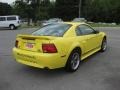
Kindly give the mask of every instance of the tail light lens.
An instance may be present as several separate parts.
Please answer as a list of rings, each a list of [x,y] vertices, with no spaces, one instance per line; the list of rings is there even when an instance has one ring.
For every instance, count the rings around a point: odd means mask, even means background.
[[[18,46],[18,40],[16,40],[15,45],[16,49]]]
[[[44,53],[56,53],[57,51],[57,50],[54,44],[42,44],[42,49]]]

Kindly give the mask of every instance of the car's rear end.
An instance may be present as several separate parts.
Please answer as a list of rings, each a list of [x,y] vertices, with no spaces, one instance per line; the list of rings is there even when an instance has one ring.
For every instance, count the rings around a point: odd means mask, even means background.
[[[56,32],[57,31],[52,28],[52,27],[54,27],[55,26],[50,26],[48,29],[50,30],[50,28],[51,27],[52,29],[51,30],[54,30],[52,31],[46,31],[44,33],[44,26],[43,29],[37,31],[31,35],[18,35],[16,40],[15,47],[13,49],[14,56],[16,60],[17,61],[19,62],[27,65],[36,67],[41,68],[46,68],[53,69],[63,67],[65,66],[65,62],[64,58],[61,53],[62,51],[60,43],[57,41],[60,41],[60,38],[64,38],[62,37],[58,37],[58,33],[61,30],[63,31],[61,31],[64,34],[65,32],[69,27],[69,25],[67,28],[63,27],[65,30],[62,29],[58,30],[57,33],[57,34],[55,34]],[[54,35],[52,35],[50,37],[50,33]],[[59,33],[59,34],[60,35],[62,33]],[[47,34],[45,35],[42,34]],[[46,30],[46,27],[45,28]]]
[[[61,67],[63,65],[63,61],[59,59],[63,59],[60,56],[60,55],[57,48],[54,43],[51,43],[52,40],[56,38],[50,37],[43,37],[31,36],[33,37],[29,36],[20,36],[22,35],[18,36],[15,44],[15,48],[13,50],[15,58],[18,62],[28,65],[41,68],[47,68],[52,69]]]

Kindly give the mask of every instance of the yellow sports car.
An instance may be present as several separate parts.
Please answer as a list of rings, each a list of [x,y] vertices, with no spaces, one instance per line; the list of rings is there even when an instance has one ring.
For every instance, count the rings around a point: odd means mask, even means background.
[[[72,72],[76,71],[77,70],[79,66],[81,61],[91,55],[98,51],[105,51],[107,47],[107,44],[106,35],[104,32],[100,32],[96,30],[95,30],[87,24],[85,23],[77,23],[67,22],[63,22],[61,23],[53,24],[45,26],[34,32],[30,35],[18,35],[16,39],[15,47],[13,49],[14,56],[16,60],[17,61],[23,64],[35,67],[41,68],[45,68],[52,69],[65,67],[66,70]]]

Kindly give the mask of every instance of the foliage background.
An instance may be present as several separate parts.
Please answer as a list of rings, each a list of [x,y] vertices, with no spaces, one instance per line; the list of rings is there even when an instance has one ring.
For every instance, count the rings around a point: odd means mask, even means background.
[[[10,15],[14,14],[19,15],[23,18],[27,18],[29,22],[30,18],[31,19],[35,22],[37,22],[37,20],[45,20],[51,18],[61,18],[66,21],[72,20],[74,18],[78,17],[78,10],[79,0],[56,0],[55,2],[48,0],[17,0],[11,5],[10,5],[6,3],[0,3],[0,15]],[[106,22],[110,23],[113,22],[120,23],[120,0],[82,0],[81,15],[81,17],[83,17],[87,19],[88,21],[99,22]]]

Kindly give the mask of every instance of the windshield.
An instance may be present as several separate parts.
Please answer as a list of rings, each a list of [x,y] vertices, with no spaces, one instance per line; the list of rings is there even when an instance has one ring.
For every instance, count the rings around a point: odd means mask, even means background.
[[[43,27],[36,31],[32,33],[32,35],[41,36],[53,36],[62,37],[67,30],[72,26],[68,24],[50,24],[52,25],[48,25]]]

